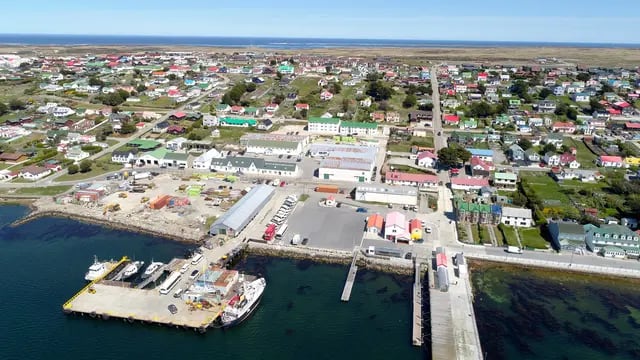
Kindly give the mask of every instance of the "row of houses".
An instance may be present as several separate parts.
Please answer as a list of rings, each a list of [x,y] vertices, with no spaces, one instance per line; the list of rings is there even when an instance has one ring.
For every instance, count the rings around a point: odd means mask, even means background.
[[[394,243],[401,242],[420,241],[423,237],[423,233],[422,222],[418,219],[414,219],[408,220],[405,215],[396,211],[388,213],[385,218],[379,214],[373,214],[367,218],[366,230],[368,233],[375,234],[382,236],[387,240],[393,241]]]
[[[640,255],[640,235],[625,226],[617,224],[607,224],[595,225],[591,224],[583,225],[571,222],[550,222],[548,228],[553,242],[557,249],[572,251],[578,249],[584,249],[606,257],[623,258],[627,257],[636,258]]]
[[[374,136],[378,136],[378,125],[375,123],[344,121],[338,118],[333,118],[311,117],[308,121],[308,132],[319,134],[344,135]]]

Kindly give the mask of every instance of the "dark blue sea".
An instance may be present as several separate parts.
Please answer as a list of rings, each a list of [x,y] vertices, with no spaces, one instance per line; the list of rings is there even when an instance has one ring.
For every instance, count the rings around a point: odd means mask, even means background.
[[[146,261],[167,261],[176,256],[182,256],[190,247],[175,242],[59,218],[42,218],[15,228],[5,226],[27,213],[27,209],[19,206],[0,206],[0,287],[2,291],[0,303],[0,360],[44,359],[91,360],[122,359],[235,359],[265,360],[312,359],[430,359],[428,351],[411,346],[411,278],[366,271],[359,272],[350,302],[342,304],[340,297],[347,271],[347,267],[251,256],[237,265],[238,270],[264,276],[268,284],[262,303],[253,316],[239,326],[228,330],[211,330],[204,335],[185,330],[64,315],[60,306],[84,285],[83,277],[95,254],[101,258],[118,258],[123,255]]]
[[[112,35],[64,35],[42,34],[0,34],[0,44],[9,45],[131,45],[158,46],[200,46],[223,47],[254,47],[270,49],[303,49],[326,48],[355,47],[400,47],[421,48],[466,47],[574,47],[597,48],[639,48],[640,44],[608,43],[537,42],[489,41],[426,40],[363,39],[294,38],[262,37],[168,36]]]

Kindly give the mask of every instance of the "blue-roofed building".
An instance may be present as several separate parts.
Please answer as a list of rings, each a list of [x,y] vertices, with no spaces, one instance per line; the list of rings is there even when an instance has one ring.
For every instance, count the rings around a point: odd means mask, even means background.
[[[209,231],[210,235],[226,235],[235,237],[245,228],[270,200],[273,196],[275,192],[274,187],[260,184],[256,186],[250,191],[225,213],[212,224]]]
[[[472,156],[473,157],[477,157],[484,161],[488,161],[493,162],[493,156],[494,154],[493,150],[487,149],[486,149],[467,148],[466,150],[470,152]]]

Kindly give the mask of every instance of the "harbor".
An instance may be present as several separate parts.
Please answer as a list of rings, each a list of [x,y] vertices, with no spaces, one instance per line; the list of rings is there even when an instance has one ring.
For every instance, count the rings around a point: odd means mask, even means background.
[[[130,323],[139,322],[193,330],[203,333],[212,327],[223,327],[220,318],[225,311],[244,298],[243,287],[250,281],[256,280],[253,276],[241,274],[234,270],[227,270],[225,266],[240,255],[245,246],[240,246],[220,256],[216,256],[223,249],[218,247],[215,251],[202,248],[189,259],[174,258],[168,264],[152,263],[153,268],[149,269],[138,283],[126,281],[125,273],[131,269],[133,262],[126,256],[117,262],[104,262],[106,270],[63,304],[63,311],[67,314],[73,314],[103,319],[120,319]],[[97,259],[90,269],[87,278],[97,265]]]

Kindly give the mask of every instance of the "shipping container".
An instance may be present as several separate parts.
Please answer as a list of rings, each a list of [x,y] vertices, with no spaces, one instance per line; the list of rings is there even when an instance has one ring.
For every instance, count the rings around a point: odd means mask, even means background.
[[[163,195],[153,200],[149,203],[149,207],[153,209],[161,209],[166,206],[171,198],[171,196],[167,195]]]
[[[447,292],[449,287],[449,282],[448,271],[446,267],[442,266],[443,267],[438,267],[437,272],[437,286],[439,290],[443,292]]]
[[[339,191],[339,187],[334,185],[320,185],[319,187],[318,185],[315,189],[316,192],[329,193],[338,193]]]

